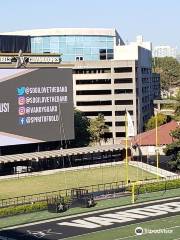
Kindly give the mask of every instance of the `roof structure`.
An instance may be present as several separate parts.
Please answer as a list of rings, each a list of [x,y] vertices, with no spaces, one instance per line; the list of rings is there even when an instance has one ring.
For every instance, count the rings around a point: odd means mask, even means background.
[[[0,33],[0,35],[15,35],[28,36],[26,35],[33,36],[45,36],[50,35],[54,36],[59,35],[86,35],[95,36],[99,35],[106,36],[116,36],[117,32],[116,29],[110,28],[50,28],[46,29],[41,29],[23,30],[11,32],[8,32]]]
[[[69,149],[65,149],[49,151],[36,152],[30,153],[18,154],[10,155],[0,156],[0,163],[16,162],[20,161],[35,160],[37,161],[41,159],[45,159],[59,157],[77,155],[79,155],[91,153],[95,153],[111,151],[122,150],[124,146],[120,145],[105,145],[103,146],[89,147],[73,148]]]
[[[169,144],[173,142],[173,138],[170,136],[170,132],[173,130],[174,130],[179,127],[180,127],[177,122],[173,120],[173,121],[170,122],[160,126],[160,127],[157,128],[158,136],[158,145],[165,145]],[[133,141],[133,144],[137,144],[141,146],[155,146],[156,144],[156,130],[155,128],[153,129],[148,131],[137,135]]]

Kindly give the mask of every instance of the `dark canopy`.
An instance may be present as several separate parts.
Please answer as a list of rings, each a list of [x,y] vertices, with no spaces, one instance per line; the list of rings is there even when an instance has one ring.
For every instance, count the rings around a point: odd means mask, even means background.
[[[30,36],[16,36],[4,35],[0,35],[0,52],[5,53],[11,52],[12,53],[17,53],[21,49],[23,53],[26,53],[31,52],[31,41]]]

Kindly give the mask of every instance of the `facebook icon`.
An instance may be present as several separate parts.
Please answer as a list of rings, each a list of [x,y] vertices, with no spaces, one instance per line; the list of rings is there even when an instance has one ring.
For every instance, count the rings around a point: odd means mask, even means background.
[[[21,117],[20,119],[19,117],[19,124],[21,125],[25,125],[26,124],[26,120],[25,117]]]

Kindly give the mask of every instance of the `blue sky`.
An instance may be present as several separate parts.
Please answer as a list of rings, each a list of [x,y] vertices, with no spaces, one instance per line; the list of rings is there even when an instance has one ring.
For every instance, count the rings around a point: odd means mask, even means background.
[[[27,1],[21,0],[2,0],[0,3],[1,12],[0,17],[1,21],[0,26],[0,32],[39,28],[62,27],[93,27],[116,28],[124,40],[126,42],[135,40],[136,35],[142,34],[145,40],[152,41],[153,45],[166,44],[170,45],[174,47],[178,46],[178,51],[180,52],[180,0],[96,0],[31,0]]]

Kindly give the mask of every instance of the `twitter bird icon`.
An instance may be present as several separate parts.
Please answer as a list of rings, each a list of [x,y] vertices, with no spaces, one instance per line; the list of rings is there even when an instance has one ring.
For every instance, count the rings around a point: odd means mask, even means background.
[[[17,91],[17,95],[20,96],[24,95],[25,91],[26,88],[24,87],[20,87],[16,89]]]

